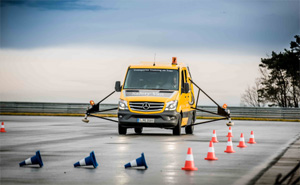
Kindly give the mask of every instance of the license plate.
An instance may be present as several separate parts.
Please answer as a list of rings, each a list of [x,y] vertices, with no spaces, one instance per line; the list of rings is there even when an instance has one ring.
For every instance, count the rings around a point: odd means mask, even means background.
[[[139,118],[138,117],[137,122],[142,123],[154,123],[154,119],[144,118]]]

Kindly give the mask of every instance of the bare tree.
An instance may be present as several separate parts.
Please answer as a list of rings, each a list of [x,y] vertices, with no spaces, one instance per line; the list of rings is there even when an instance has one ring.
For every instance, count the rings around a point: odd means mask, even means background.
[[[260,78],[257,78],[255,81],[255,85],[251,87],[249,85],[248,87],[245,91],[243,95],[242,93],[241,100],[241,104],[244,106],[258,107],[262,107],[265,106],[265,102],[261,97],[259,90],[261,85],[261,81]]]

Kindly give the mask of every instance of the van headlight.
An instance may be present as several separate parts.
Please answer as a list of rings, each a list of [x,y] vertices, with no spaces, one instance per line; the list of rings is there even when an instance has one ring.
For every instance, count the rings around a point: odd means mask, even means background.
[[[176,110],[178,101],[176,100],[168,102],[167,102],[165,110],[168,111],[172,111]]]
[[[119,109],[122,110],[128,110],[127,103],[128,102],[124,100],[120,100],[118,104],[119,105]]]

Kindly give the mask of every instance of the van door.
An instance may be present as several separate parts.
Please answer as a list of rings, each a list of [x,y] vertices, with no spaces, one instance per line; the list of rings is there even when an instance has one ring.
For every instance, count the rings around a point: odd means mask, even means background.
[[[190,89],[190,90],[187,96],[188,100],[188,125],[193,124],[195,122],[196,118],[196,113],[195,109],[192,108],[196,106],[196,104],[194,94],[193,83],[192,85],[191,78],[191,74],[189,68],[187,68],[187,79]],[[190,128],[188,132],[186,129],[186,133],[191,133],[193,129],[194,128]]]
[[[182,112],[183,113],[182,118],[182,126],[185,126],[187,124],[188,120],[189,102],[188,104],[189,98],[189,93],[184,93],[183,91],[184,87],[184,83],[188,82],[187,81],[187,72],[185,68],[183,68],[181,72],[181,89],[180,100],[179,100]]]

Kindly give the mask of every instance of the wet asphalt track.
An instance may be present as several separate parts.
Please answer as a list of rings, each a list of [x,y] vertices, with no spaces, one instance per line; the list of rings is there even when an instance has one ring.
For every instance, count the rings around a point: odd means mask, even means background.
[[[236,153],[231,154],[223,153],[226,148],[228,128],[223,121],[196,126],[194,135],[173,136],[171,130],[151,128],[145,128],[142,135],[136,135],[131,128],[126,136],[118,136],[117,131],[117,124],[95,118],[90,118],[90,124],[83,123],[80,117],[41,117],[19,116],[0,116],[0,122],[4,121],[7,133],[0,133],[1,151],[0,155],[1,185],[8,184],[128,184],[132,185],[137,184],[240,184],[252,183],[253,178],[264,168],[294,140],[300,135],[300,122],[235,121],[233,129],[233,145]],[[26,167],[18,167],[20,162],[34,155],[37,150],[40,150],[44,164],[44,168]],[[74,168],[72,164],[89,155],[94,150],[99,166],[95,169],[88,167]],[[148,165],[148,170],[136,169],[124,169],[124,164],[139,157],[143,151]],[[216,130],[219,143],[214,144],[215,152],[218,161],[205,161],[213,128]],[[180,170],[184,165],[188,147],[192,147],[195,165],[199,171],[188,172]],[[241,149],[237,147],[239,140],[240,133],[244,132],[246,143],[249,139],[251,129],[253,130],[257,144],[252,145],[248,144],[247,148]]]

